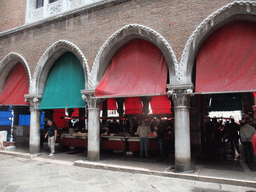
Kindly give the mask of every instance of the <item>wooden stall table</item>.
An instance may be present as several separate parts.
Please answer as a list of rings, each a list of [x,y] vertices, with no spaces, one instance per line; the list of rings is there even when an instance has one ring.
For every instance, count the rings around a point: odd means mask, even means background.
[[[140,138],[138,137],[131,137],[126,141],[128,141],[129,149],[129,151],[133,152],[140,151]],[[148,151],[158,150],[158,141],[156,137],[151,137],[147,138],[149,139]]]
[[[140,139],[139,137],[121,136],[101,136],[102,145],[102,149],[105,150],[120,151],[124,153],[125,154],[128,152],[135,152],[140,151]],[[148,149],[149,151],[158,150],[158,141],[156,137],[149,137],[149,145]]]
[[[87,133],[71,133],[69,134],[62,134],[61,137],[61,142],[62,146],[77,147],[82,147],[87,148],[87,141],[88,143]]]
[[[102,149],[105,150],[122,151],[124,154],[127,150],[127,137],[121,136],[101,136],[102,144]]]

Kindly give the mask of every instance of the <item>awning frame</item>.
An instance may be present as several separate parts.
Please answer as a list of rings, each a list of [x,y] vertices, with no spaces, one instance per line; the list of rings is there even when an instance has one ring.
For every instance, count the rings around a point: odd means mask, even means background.
[[[102,99],[115,98],[119,98],[134,97],[146,97],[157,96],[166,95],[170,95],[167,93],[161,93],[157,94],[153,94],[141,95],[129,95],[115,96],[98,96],[100,97],[96,96],[90,98],[97,99]]]

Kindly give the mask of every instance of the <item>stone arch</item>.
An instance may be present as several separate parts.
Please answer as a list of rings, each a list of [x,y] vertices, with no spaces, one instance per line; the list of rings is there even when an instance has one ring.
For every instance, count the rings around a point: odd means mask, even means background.
[[[3,88],[6,80],[9,74],[13,68],[17,63],[21,63],[23,65],[27,72],[29,79],[29,84],[31,84],[31,74],[30,69],[28,65],[26,60],[21,55],[17,53],[12,52],[3,58],[3,59],[0,63],[0,95],[1,93]]]
[[[256,22],[256,1],[236,1],[221,8],[212,14],[208,17],[197,27],[188,40],[183,52],[180,62],[179,69],[177,73],[179,79],[181,84],[192,84],[192,79],[194,62],[197,54],[202,44],[207,38],[213,32],[226,24],[235,20],[245,20],[252,21]]]
[[[131,24],[125,26],[119,30],[114,33],[103,45],[99,51],[95,59],[89,78],[89,88],[93,90],[97,87],[98,84],[101,80],[112,58],[118,50],[120,48],[129,41],[133,39],[138,38],[146,40],[154,44],[160,49],[164,56],[167,61],[168,68],[169,70],[170,84],[176,84],[177,80],[176,79],[176,69],[178,64],[174,53],[168,42],[165,40],[166,39],[154,30],[144,26],[136,24]]]
[[[76,55],[82,65],[84,71],[85,81],[85,88],[88,88],[88,77],[89,69],[87,61],[84,55],[80,49],[77,46],[70,42],[63,40],[59,40],[48,48],[44,53],[40,59],[36,67],[35,71],[30,88],[30,93],[32,94],[36,94],[43,95],[44,90],[48,75],[51,68],[56,60],[64,53],[68,51],[69,51]]]

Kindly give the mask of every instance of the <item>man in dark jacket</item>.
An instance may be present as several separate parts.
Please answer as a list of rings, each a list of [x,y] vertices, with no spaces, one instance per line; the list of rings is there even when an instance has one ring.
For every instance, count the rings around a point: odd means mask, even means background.
[[[165,139],[165,135],[166,127],[163,121],[162,122],[160,118],[157,118],[156,121],[157,121],[156,132],[158,136],[159,147],[160,153],[160,161],[164,161],[166,157],[165,156],[164,147]]]
[[[48,135],[48,145],[51,150],[51,152],[49,156],[53,156],[55,151],[55,143],[57,136],[57,130],[56,125],[52,122],[54,121],[49,120],[47,121],[49,128],[48,126],[48,130],[45,136],[45,139]]]
[[[229,140],[231,147],[233,157],[235,154],[235,148],[240,156],[239,142],[238,139],[239,141],[239,136],[238,132],[240,131],[240,126],[236,123],[235,123],[233,118],[232,117],[231,122],[228,126],[229,138]]]

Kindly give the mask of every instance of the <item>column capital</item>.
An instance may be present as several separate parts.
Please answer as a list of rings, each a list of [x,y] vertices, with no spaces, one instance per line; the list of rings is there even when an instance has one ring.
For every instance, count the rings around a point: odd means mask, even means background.
[[[82,99],[86,101],[88,106],[88,108],[100,108],[101,104],[101,102],[105,100],[105,99],[95,97],[95,90],[81,90],[82,95]]]
[[[38,110],[40,104],[42,99],[42,95],[36,94],[26,94],[25,97],[25,101],[30,103],[30,111],[34,110]]]
[[[188,107],[190,102],[190,96],[193,96],[193,85],[191,84],[173,85],[168,84],[167,86],[168,90],[167,95],[173,99],[174,103],[174,108],[177,107]]]

